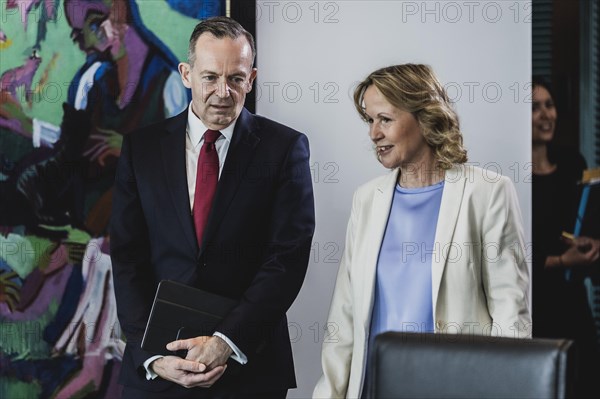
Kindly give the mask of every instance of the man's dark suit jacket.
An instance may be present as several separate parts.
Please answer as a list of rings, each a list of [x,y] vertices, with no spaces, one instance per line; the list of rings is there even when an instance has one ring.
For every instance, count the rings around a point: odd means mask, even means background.
[[[243,109],[237,121],[210,214],[205,237],[200,249],[196,240],[187,187],[185,151],[187,112],[135,132],[124,138],[115,184],[110,236],[115,288],[119,319],[127,340],[120,380],[123,385],[154,392],[164,391],[170,395],[180,387],[160,378],[146,381],[143,362],[156,353],[142,351],[140,344],[157,285],[163,279],[173,280],[239,300],[239,305],[218,325],[217,330],[233,341],[249,359],[235,374],[229,367],[222,378],[210,389],[197,388],[206,394],[235,390],[242,392],[262,392],[292,388],[296,385],[286,312],[298,294],[305,277],[314,228],[314,203],[309,161],[308,141],[305,135]]]

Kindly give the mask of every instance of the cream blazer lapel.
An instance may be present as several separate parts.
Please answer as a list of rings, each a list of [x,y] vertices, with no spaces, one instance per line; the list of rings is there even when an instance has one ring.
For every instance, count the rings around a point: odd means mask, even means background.
[[[399,170],[394,170],[387,175],[375,188],[371,205],[370,216],[368,222],[369,230],[366,236],[374,238],[366,245],[363,262],[361,262],[364,266],[364,271],[361,297],[368,300],[368,306],[362,307],[362,312],[359,316],[362,321],[367,337],[370,328],[371,314],[374,299],[375,279],[379,253],[384,236],[398,176]]]
[[[435,236],[434,245],[434,252],[432,258],[432,292],[433,314],[435,319],[436,313],[438,293],[450,250],[453,237],[463,197],[466,181],[465,166],[456,166],[446,171],[445,175],[445,179]],[[439,328],[436,322],[436,329],[440,329]]]

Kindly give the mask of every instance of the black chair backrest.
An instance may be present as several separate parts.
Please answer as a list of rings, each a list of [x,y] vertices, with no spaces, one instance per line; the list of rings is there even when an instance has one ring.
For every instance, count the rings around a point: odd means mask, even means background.
[[[368,365],[370,378],[367,396],[373,398],[560,398],[569,397],[572,391],[572,368],[574,352],[572,342],[567,340],[533,339],[518,339],[471,335],[427,334],[388,332],[376,337]]]

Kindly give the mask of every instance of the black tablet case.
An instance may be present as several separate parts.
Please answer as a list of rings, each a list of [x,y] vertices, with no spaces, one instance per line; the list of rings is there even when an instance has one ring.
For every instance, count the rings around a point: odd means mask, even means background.
[[[217,325],[229,312],[232,308],[237,305],[237,301],[176,282],[168,280],[163,280],[159,284],[142,341],[141,346],[145,351],[157,354],[172,354],[165,348],[168,343],[178,339],[185,339],[200,336],[211,336],[214,332]]]

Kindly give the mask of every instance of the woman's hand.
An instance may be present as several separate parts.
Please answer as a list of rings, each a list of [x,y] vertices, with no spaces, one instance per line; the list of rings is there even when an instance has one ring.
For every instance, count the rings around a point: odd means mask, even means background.
[[[567,241],[569,248],[564,253],[559,256],[551,256],[546,259],[546,267],[564,267],[568,268],[584,266],[588,266],[597,261],[600,257],[600,240],[588,237],[576,237]]]

